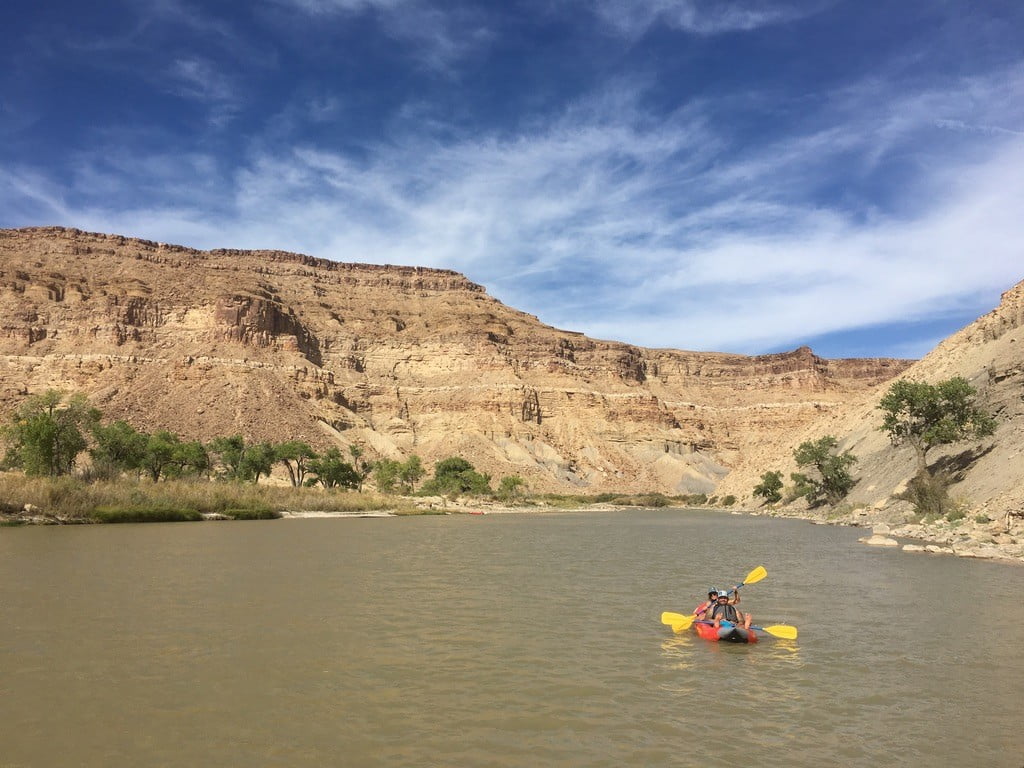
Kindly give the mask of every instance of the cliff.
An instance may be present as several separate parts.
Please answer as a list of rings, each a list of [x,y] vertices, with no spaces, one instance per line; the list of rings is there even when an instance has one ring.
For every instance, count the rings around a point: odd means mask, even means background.
[[[813,427],[908,368],[909,360],[824,360],[805,348],[779,355],[749,356],[642,348],[556,329],[501,303],[458,273],[443,270],[335,262],[278,251],[197,250],[148,241],[58,228],[0,230],[0,412],[7,413],[29,395],[49,388],[85,392],[109,419],[124,418],[142,429],[168,428],[194,440],[239,432],[254,440],[304,439],[319,447],[360,443],[370,458],[420,455],[426,463],[460,454],[494,477],[518,473],[535,490],[709,492],[749,456]]]

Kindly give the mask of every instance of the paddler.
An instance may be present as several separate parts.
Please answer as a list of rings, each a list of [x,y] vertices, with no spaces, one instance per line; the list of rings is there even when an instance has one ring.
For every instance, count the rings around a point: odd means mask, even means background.
[[[752,616],[736,609],[727,591],[718,591],[716,595],[715,604],[706,611],[704,618],[713,622],[716,629],[720,627],[722,621],[728,621],[735,625],[741,625],[748,631],[752,621]]]
[[[697,620],[704,619],[706,613],[715,603],[717,598],[718,590],[713,587],[707,592],[707,600],[703,602],[695,608],[693,612]]]

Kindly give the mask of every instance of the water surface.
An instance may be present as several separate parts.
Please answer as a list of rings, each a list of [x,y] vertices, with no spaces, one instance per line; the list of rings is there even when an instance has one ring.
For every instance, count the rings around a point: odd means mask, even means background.
[[[855,543],[860,531],[721,513],[650,511],[0,529],[0,724],[0,766],[29,766],[660,766],[739,763],[760,766],[1024,765],[1024,605],[1024,568],[868,548]],[[658,622],[664,609],[688,613],[710,586],[726,587],[762,563],[770,575],[741,593],[757,624],[789,623],[800,627],[799,641],[766,640],[754,646],[717,645],[672,632]]]

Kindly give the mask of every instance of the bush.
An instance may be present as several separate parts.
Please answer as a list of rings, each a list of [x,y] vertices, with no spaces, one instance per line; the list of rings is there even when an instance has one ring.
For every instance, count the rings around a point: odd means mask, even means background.
[[[723,506],[728,507],[733,506],[736,502],[736,497],[730,494],[724,497],[721,502]]]
[[[949,480],[948,474],[938,473],[933,475],[926,471],[921,471],[909,482],[906,490],[898,497],[912,503],[916,512],[920,515],[927,517],[943,517],[952,510],[953,506],[947,491]]]
[[[753,495],[763,497],[767,503],[776,503],[782,499],[781,491],[783,486],[782,475],[781,471],[769,471],[761,475],[760,482],[753,490]]]

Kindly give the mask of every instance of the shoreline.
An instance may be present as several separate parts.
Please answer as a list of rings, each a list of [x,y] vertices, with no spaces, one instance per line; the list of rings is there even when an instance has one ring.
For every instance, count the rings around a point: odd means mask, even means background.
[[[908,515],[892,511],[859,509],[832,516],[814,514],[807,510],[788,508],[755,509],[672,505],[652,509],[709,511],[727,514],[800,520],[817,525],[829,525],[870,530],[870,534],[857,540],[863,545],[896,548],[904,552],[947,555],[1008,564],[1024,565],[1024,526],[1013,516],[1000,521],[963,518],[952,522],[941,520],[926,523],[907,520]],[[466,515],[584,513],[646,509],[650,507],[605,503],[594,503],[573,507],[532,502],[520,504],[494,503],[479,500],[447,501],[439,497],[402,497],[400,503],[375,509],[347,510],[305,509],[281,509],[272,516],[277,519],[377,518],[433,515]],[[51,513],[27,504],[16,511],[10,509],[0,512],[0,527],[19,527],[25,525],[101,525],[118,523]],[[227,521],[235,518],[218,513],[204,513],[191,519],[201,521]],[[166,522],[156,519],[141,522]]]

